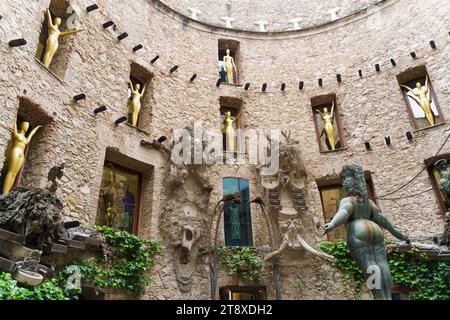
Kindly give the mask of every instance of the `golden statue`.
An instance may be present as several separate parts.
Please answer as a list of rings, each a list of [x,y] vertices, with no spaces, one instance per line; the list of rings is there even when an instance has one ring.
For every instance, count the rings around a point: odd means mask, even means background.
[[[329,114],[328,109],[329,108],[324,108],[322,113],[320,110],[317,110],[323,120],[324,124],[324,129],[326,136],[328,139],[331,149],[331,150],[335,150],[335,146],[334,127],[333,121],[334,115],[334,102],[333,100],[331,112]]]
[[[238,82],[237,75],[237,68],[235,64],[234,58],[230,55],[230,49],[226,49],[226,54],[223,59],[225,66],[225,67],[227,74],[227,82],[231,84],[234,84]]]
[[[24,163],[25,157],[25,150],[27,146],[38,129],[43,126],[40,125],[33,129],[27,138],[26,134],[29,128],[29,122],[21,122],[21,130],[19,133],[17,129],[17,124],[14,125],[12,147],[7,157],[8,167],[8,171],[4,180],[3,189],[2,191],[4,195],[8,194],[14,184],[17,175],[22,168]]]
[[[239,119],[240,115],[239,113],[235,118],[236,119],[231,119],[231,111],[230,113],[229,111],[225,113],[225,118],[223,122],[223,132],[225,133],[226,137],[226,146],[227,150],[226,151],[232,152],[236,152],[236,121]]]
[[[105,218],[106,222],[106,226],[110,227],[114,227],[113,226],[115,218],[115,214],[113,210],[113,208],[111,202],[109,202],[109,203],[106,210],[106,216]]]
[[[434,114],[431,106],[432,102],[432,98],[429,86],[428,84],[429,80],[427,75],[426,80],[425,87],[423,88],[420,82],[417,82],[415,89],[412,89],[405,85],[400,86],[408,90],[408,96],[410,97],[421,107],[425,114],[426,119],[431,126],[434,126],[436,123]]]
[[[58,48],[58,43],[59,37],[67,36],[83,31],[83,29],[79,29],[63,32],[62,33],[59,29],[61,23],[61,19],[57,17],[54,23],[53,22],[50,10],[47,8],[48,32],[48,36],[46,44],[46,51],[43,59],[43,63],[45,67],[49,68],[53,58]]]
[[[131,123],[134,127],[135,126],[137,125],[138,117],[140,112],[141,106],[141,99],[143,96],[145,92],[146,88],[146,83],[144,86],[142,90],[142,92],[140,92],[140,85],[138,82],[135,87],[133,85],[131,81],[129,81],[129,84],[131,92],[131,100],[128,107],[129,109],[129,113],[131,113]]]

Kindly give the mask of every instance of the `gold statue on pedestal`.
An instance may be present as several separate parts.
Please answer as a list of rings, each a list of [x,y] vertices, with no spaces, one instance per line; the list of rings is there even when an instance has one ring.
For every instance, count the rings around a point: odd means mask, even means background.
[[[8,171],[4,180],[3,188],[2,193],[5,195],[9,193],[14,184],[17,175],[22,168],[25,160],[25,150],[27,146],[38,129],[42,127],[41,124],[32,130],[27,138],[26,134],[29,128],[29,122],[21,122],[21,130],[19,133],[17,129],[17,124],[14,125],[13,137],[12,144],[10,151],[7,156],[8,167]]]
[[[226,54],[223,59],[223,60],[227,74],[227,83],[234,84],[238,83],[237,74],[237,68],[234,59],[230,54],[230,49],[226,49]]]
[[[43,60],[43,63],[45,67],[49,68],[53,58],[58,48],[59,37],[67,36],[83,31],[83,29],[79,29],[63,32],[62,33],[59,29],[61,23],[61,19],[57,17],[53,24],[51,13],[49,9],[47,9],[48,31],[48,36],[46,44],[46,49]]]
[[[131,81],[129,81],[129,85],[131,93],[131,101],[129,101],[129,106],[128,104],[129,112],[130,114],[131,112],[131,125],[135,126],[136,127],[138,119],[139,114],[141,109],[141,99],[143,96],[146,90],[146,83],[144,86],[142,90],[142,92],[140,92],[140,85],[138,82],[135,87],[133,85]]]
[[[323,120],[324,124],[324,129],[325,133],[330,145],[332,151],[336,149],[335,145],[334,126],[333,122],[334,114],[334,100],[332,103],[332,108],[330,113],[328,112],[328,108],[324,108],[323,111],[317,110]]]
[[[423,85],[418,81],[414,90],[405,85],[400,86],[408,90],[408,96],[410,97],[421,107],[425,114],[426,119],[431,126],[434,126],[436,123],[434,114],[431,106],[432,102],[432,98],[429,86],[428,84],[429,80],[428,76],[426,76],[425,88],[421,86]]]
[[[225,133],[226,137],[226,147],[228,152],[236,152],[236,122],[239,118],[241,114],[240,113],[234,118],[236,119],[231,119],[231,111],[230,113],[229,111],[225,113],[225,118],[223,122],[223,132]]]

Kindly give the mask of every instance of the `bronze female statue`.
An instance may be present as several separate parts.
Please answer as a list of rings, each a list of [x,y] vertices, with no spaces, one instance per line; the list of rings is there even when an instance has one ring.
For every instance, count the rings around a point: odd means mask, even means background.
[[[225,133],[226,137],[226,151],[232,152],[236,152],[236,123],[240,116],[240,114],[238,114],[233,120],[231,117],[231,111],[230,113],[229,111],[225,113],[225,118],[223,122],[223,132]]]
[[[61,23],[61,19],[57,17],[53,23],[51,14],[49,9],[47,9],[48,31],[48,36],[46,44],[46,49],[43,60],[44,67],[50,68],[49,67],[54,56],[57,51],[59,44],[58,42],[60,37],[68,36],[79,32],[84,30],[83,29],[79,29],[63,32],[62,33],[59,29]]]
[[[412,98],[422,109],[429,124],[432,126],[436,125],[435,116],[431,106],[432,102],[432,98],[429,86],[429,82],[428,75],[426,78],[425,87],[422,87],[422,84],[418,81],[414,90],[405,85],[400,86],[408,90],[408,96]]]
[[[142,90],[142,92],[140,92],[140,85],[138,82],[135,87],[134,87],[132,82],[130,80],[129,83],[131,94],[131,99],[128,107],[131,114],[131,125],[136,127],[139,115],[141,108],[141,99],[145,93],[146,89],[146,83],[144,86]]]
[[[332,221],[324,226],[325,232],[326,233],[342,225],[347,224],[347,242],[351,255],[361,269],[366,279],[370,277],[373,270],[379,270],[381,279],[380,283],[380,287],[376,287],[371,290],[376,300],[391,300],[391,276],[387,260],[383,229],[384,228],[397,238],[409,242],[409,239],[393,226],[388,219],[384,216],[379,208],[373,201],[369,199],[365,179],[364,172],[361,166],[357,165],[346,165],[342,170],[340,175],[343,181],[343,187],[347,197],[341,200],[339,209]]]
[[[227,74],[227,83],[234,84],[238,83],[237,74],[237,69],[234,58],[230,55],[230,49],[226,49],[226,54],[223,59],[225,66]]]
[[[2,191],[4,195],[8,194],[13,186],[15,181],[18,174],[22,168],[25,160],[25,150],[27,146],[30,142],[37,130],[43,126],[40,125],[35,127],[27,137],[26,134],[29,128],[29,122],[21,122],[21,129],[20,133],[17,129],[17,124],[14,125],[13,137],[12,142],[12,148],[7,156],[8,166],[8,171],[5,178]]]
[[[324,129],[325,133],[330,145],[331,150],[335,150],[336,149],[335,145],[334,126],[333,120],[334,118],[334,102],[333,100],[331,111],[329,114],[328,109],[329,108],[324,108],[323,111],[317,110],[317,111],[320,115],[323,121],[324,125]]]

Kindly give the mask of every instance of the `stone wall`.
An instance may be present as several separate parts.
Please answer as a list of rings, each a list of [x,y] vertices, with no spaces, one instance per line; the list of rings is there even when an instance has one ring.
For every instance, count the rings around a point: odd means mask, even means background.
[[[344,164],[358,162],[371,172],[377,195],[383,195],[410,181],[422,168],[425,160],[435,155],[449,131],[446,124],[414,133],[415,139],[409,143],[404,132],[413,130],[396,76],[415,66],[426,65],[445,118],[450,117],[448,34],[450,4],[446,0],[414,1],[384,1],[379,14],[360,14],[313,29],[277,34],[235,31],[192,21],[155,1],[137,0],[131,5],[125,1],[98,0],[99,10],[88,13],[83,9],[93,1],[77,0],[81,13],[81,23],[88,29],[72,37],[64,78],[60,79],[43,67],[35,58],[41,27],[49,0],[35,2],[16,0],[0,2],[0,55],[0,164],[4,162],[5,150],[22,100],[31,101],[39,117],[45,114],[46,124],[31,143],[21,182],[28,185],[42,186],[51,167],[66,162],[62,187],[65,219],[78,219],[88,225],[94,224],[103,164],[110,149],[115,160],[144,173],[141,226],[139,233],[143,237],[162,240],[166,248],[152,272],[154,281],[144,299],[209,298],[209,272],[206,258],[199,258],[191,292],[185,295],[178,290],[173,263],[173,245],[164,235],[160,225],[163,213],[172,196],[167,184],[170,171],[169,158],[159,150],[141,146],[141,140],[151,141],[163,135],[170,136],[173,129],[191,126],[195,120],[202,121],[204,127],[220,129],[219,97],[234,97],[243,100],[242,124],[246,128],[271,128],[289,130],[300,145],[305,165],[309,173],[308,212],[302,219],[308,233],[304,237],[316,248],[322,240],[315,233],[314,219],[324,222],[316,179],[334,179]],[[337,271],[306,253],[293,251],[282,255],[282,276],[283,298],[352,298],[351,294],[339,292],[340,283],[330,275]],[[379,204],[390,219],[413,239],[431,237],[443,231],[443,220],[434,191],[419,196],[391,201],[380,200]],[[315,96],[336,93],[347,149],[332,153],[320,153],[314,126],[311,101]],[[114,121],[126,113],[128,79],[133,61],[152,74],[150,105],[142,131],[125,124],[115,125]],[[222,196],[222,177],[240,177],[250,179],[251,199],[263,195],[255,166],[245,165],[240,167],[216,165],[205,169],[204,175],[213,189],[206,208],[200,213],[207,219]],[[240,42],[240,83],[252,83],[248,92],[240,86],[215,86],[217,78],[217,48],[219,39],[232,39]],[[252,205],[253,231],[256,247],[269,243],[258,205]],[[429,176],[424,172],[412,185],[391,196],[395,199],[431,189]],[[10,48],[7,41],[23,37],[28,41],[26,47]],[[221,270],[220,285],[236,285],[235,280],[227,278]],[[299,277],[306,289],[299,293],[292,285]],[[266,279],[270,298],[275,296],[272,279]],[[105,104],[108,112],[94,115],[92,110]],[[87,99],[74,103],[73,96],[85,92]],[[385,135],[390,135],[394,143],[389,148],[383,144]],[[102,23],[113,20],[117,28],[103,29]],[[130,36],[119,42],[116,36],[126,31]],[[267,12],[273,12],[277,2],[269,2]],[[132,47],[141,43],[145,48],[134,53]],[[368,153],[363,146],[369,140],[373,150]],[[298,90],[298,81],[305,81],[305,90]],[[428,43],[434,39],[438,50],[432,50]],[[342,74],[343,83],[336,83],[336,73]],[[263,81],[269,85],[266,93],[260,90]],[[369,0],[348,7],[356,10]],[[179,65],[178,72],[168,73],[173,65]],[[193,73],[199,75],[194,82],[188,82]],[[397,61],[396,68],[388,62],[392,57]],[[448,143],[440,154],[450,153]],[[286,91],[280,92],[281,83],[287,83]],[[149,63],[157,54],[161,58],[153,64]],[[417,59],[411,59],[410,51],[417,52]],[[323,88],[317,85],[318,78],[323,78]],[[375,63],[380,63],[381,71],[375,72]],[[312,7],[304,12],[317,12]],[[363,77],[357,75],[361,68]]]

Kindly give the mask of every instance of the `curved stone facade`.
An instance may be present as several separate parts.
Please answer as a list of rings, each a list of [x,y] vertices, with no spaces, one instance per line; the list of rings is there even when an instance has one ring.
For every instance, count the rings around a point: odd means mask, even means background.
[[[360,163],[371,175],[377,196],[386,195],[412,180],[423,169],[426,159],[450,153],[450,145],[446,144],[439,150],[450,130],[446,124],[415,132],[396,76],[416,67],[425,66],[430,78],[444,118],[450,118],[449,59],[448,54],[450,38],[448,32],[450,4],[444,0],[417,1],[401,0],[383,1],[374,12],[366,12],[329,23],[324,12],[329,6],[342,5],[342,17],[359,11],[377,1],[332,1],[318,8],[310,1],[292,1],[297,11],[281,7],[278,1],[268,1],[262,11],[245,9],[232,0],[232,13],[237,16],[234,26],[250,32],[222,28],[218,17],[228,13],[225,5],[212,5],[213,1],[194,1],[202,12],[198,22],[186,18],[186,1],[163,1],[174,10],[157,1],[135,0],[131,6],[127,1],[97,0],[98,9],[89,13],[84,9],[94,1],[77,0],[82,24],[87,30],[71,37],[61,69],[50,73],[35,57],[46,9],[51,0],[35,2],[17,0],[0,2],[0,107],[0,165],[4,160],[12,126],[18,114],[30,116],[36,124],[44,122],[45,126],[30,146],[20,184],[31,186],[45,186],[49,168],[65,162],[66,167],[61,189],[66,219],[77,219],[88,226],[95,223],[104,160],[114,161],[142,173],[143,178],[139,234],[143,237],[162,240],[165,248],[152,272],[154,280],[144,298],[155,299],[208,299],[210,284],[207,256],[198,256],[191,289],[187,294],[179,291],[174,263],[176,246],[163,215],[180,215],[180,200],[195,204],[199,209],[200,247],[207,248],[208,221],[216,203],[222,196],[222,177],[238,177],[250,180],[251,200],[264,194],[257,168],[252,165],[218,165],[202,168],[201,178],[183,180],[181,186],[171,183],[171,161],[161,149],[142,146],[141,141],[153,141],[162,136],[170,137],[172,130],[193,125],[194,121],[201,121],[205,128],[220,129],[220,97],[238,98],[242,101],[242,126],[246,129],[279,129],[290,131],[293,139],[297,140],[308,175],[306,198],[308,209],[302,217],[306,240],[316,248],[322,240],[317,233],[315,222],[324,220],[318,184],[325,180],[334,181],[344,164]],[[428,173],[424,172],[405,188],[378,202],[385,213],[402,231],[416,241],[427,241],[444,230],[443,216]],[[287,299],[352,299],[352,292],[342,292],[339,272],[327,263],[304,252],[289,249],[281,255],[282,298]],[[335,93],[346,147],[338,152],[320,152],[315,130],[311,99]],[[146,120],[140,130],[123,123],[116,126],[114,121],[125,115],[127,103],[127,84],[133,64],[151,75],[149,97],[143,110]],[[217,85],[218,43],[220,39],[239,41],[239,86]],[[261,18],[270,19],[275,31],[287,30],[286,20],[298,11],[310,21],[301,28],[325,24],[314,28],[284,33],[257,33],[252,20]],[[259,206],[252,204],[254,247],[263,247],[269,242]],[[238,284],[221,270],[219,274],[219,287]],[[275,298],[273,280],[270,275],[262,284],[267,286],[268,298]],[[12,48],[8,46],[9,40],[26,38],[26,46]],[[305,284],[301,292],[293,289],[297,278]],[[94,109],[107,105],[108,111],[94,115]],[[72,97],[84,92],[86,99],[75,102]],[[223,243],[223,220],[219,228],[219,241]],[[115,28],[102,26],[108,20],[114,21]],[[386,146],[383,139],[391,136],[392,146]],[[116,37],[126,31],[129,36],[120,41]],[[414,139],[410,142],[404,135],[413,131]],[[429,41],[433,39],[438,47],[434,50],[430,47]],[[144,48],[135,52],[132,48],[141,43]],[[267,83],[267,91],[261,92],[262,83]],[[299,81],[304,81],[304,90],[299,90]],[[371,151],[366,151],[365,142],[370,142]],[[336,74],[341,74],[342,82],[336,82]],[[245,91],[242,85],[248,82],[251,87]],[[180,67],[172,73],[168,70],[176,65]],[[285,91],[279,90],[282,83],[286,84]],[[189,81],[193,74],[198,74],[194,81]],[[416,60],[409,54],[416,52]]]

